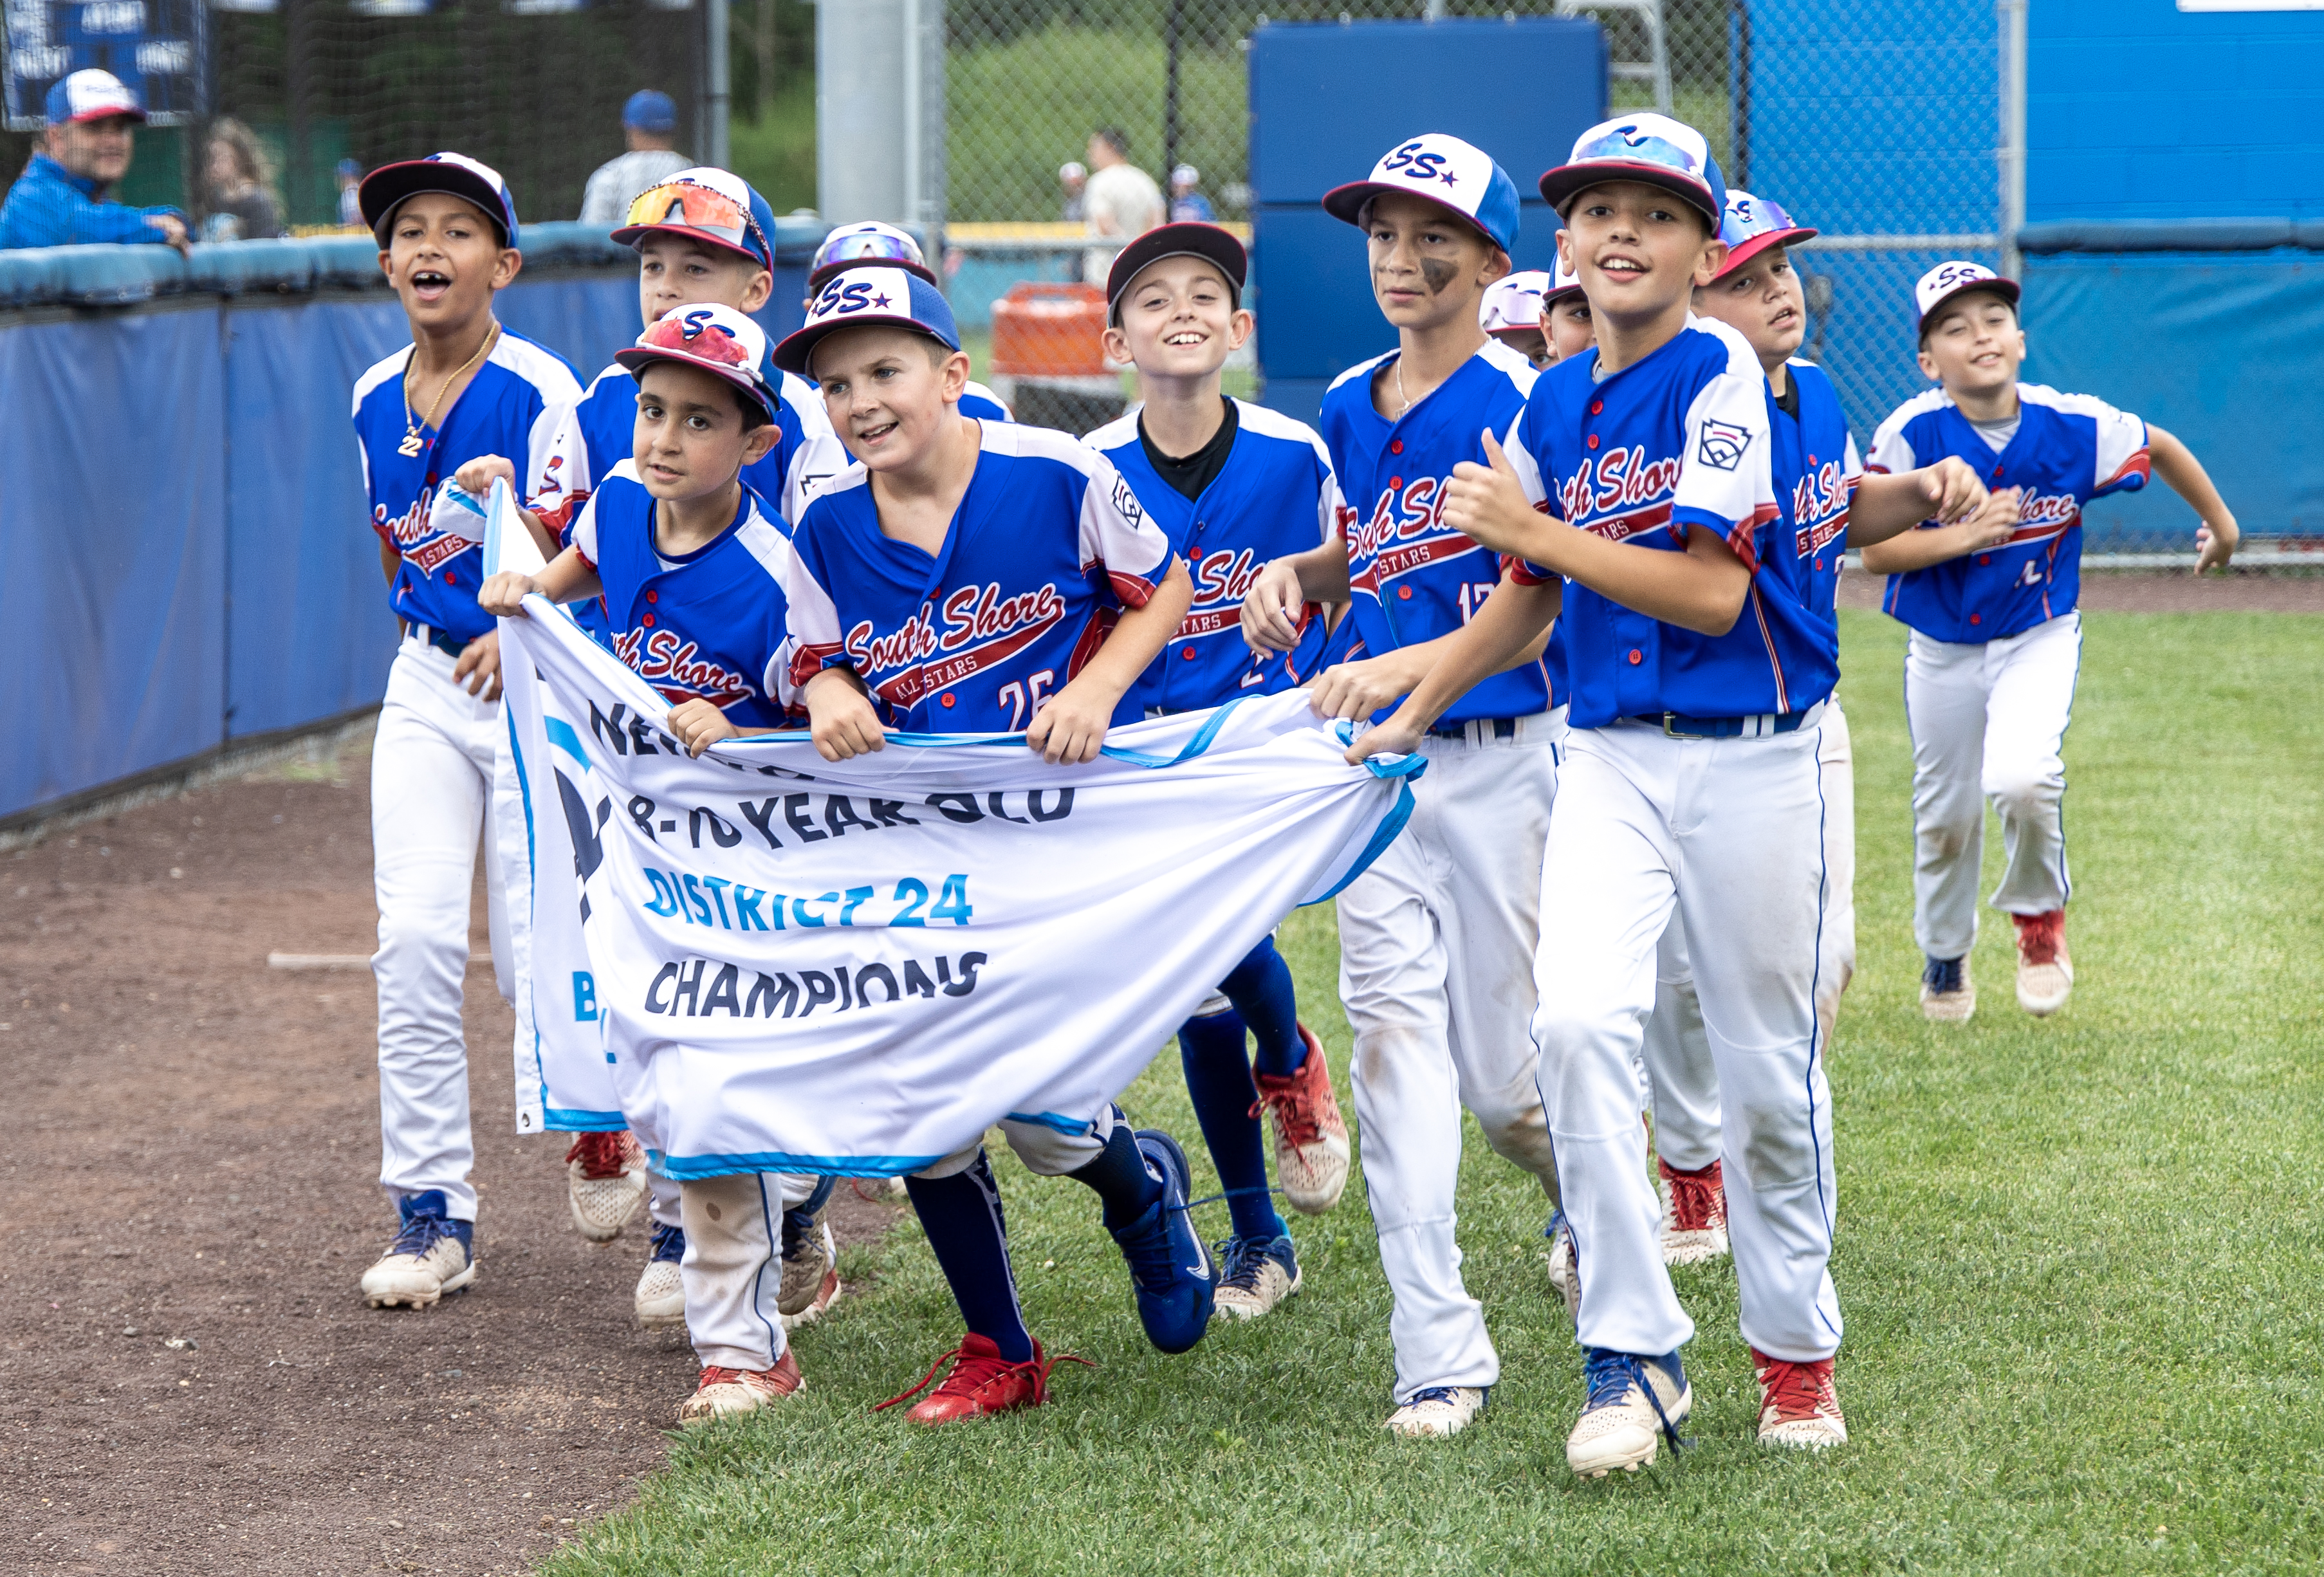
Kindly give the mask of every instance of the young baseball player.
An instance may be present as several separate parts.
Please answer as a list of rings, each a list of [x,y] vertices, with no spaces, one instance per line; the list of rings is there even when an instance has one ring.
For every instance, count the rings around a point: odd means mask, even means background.
[[[469,898],[478,834],[514,806],[493,791],[501,728],[496,626],[477,604],[482,542],[466,533],[473,512],[438,507],[457,467],[480,454],[541,455],[557,410],[579,395],[571,368],[553,353],[500,327],[492,300],[522,266],[512,196],[495,171],[456,152],[374,169],[360,186],[361,212],[379,240],[381,266],[405,311],[414,343],[375,364],[355,384],[353,415],[382,562],[403,640],[390,673],[373,756],[372,801],[380,947],[373,961],[378,988],[383,1186],[398,1204],[402,1230],[361,1282],[370,1305],[425,1306],[474,1282],[475,1205],[461,1002],[468,954]],[[496,973],[508,995],[496,838],[485,836]]]
[[[1486,333],[1525,357],[1536,371],[1547,369],[1558,358],[1548,344],[1544,298],[1554,286],[1553,276],[1545,271],[1527,270],[1508,274],[1489,288],[1480,307],[1480,324]]]
[[[878,221],[865,221],[835,228],[818,247],[811,262],[806,305],[811,305],[823,286],[838,272],[861,263],[884,263],[901,268],[941,289],[942,282],[928,266],[919,242],[906,230]],[[990,387],[973,380],[965,384],[958,405],[961,415],[981,420],[1014,421],[1013,412]]]
[[[1414,742],[1430,760],[1406,830],[1338,899],[1342,997],[1353,1033],[1351,1073],[1369,1197],[1394,1299],[1395,1406],[1386,1425],[1402,1434],[1445,1436],[1465,1427],[1483,1406],[1499,1368],[1478,1302],[1465,1291],[1454,1230],[1462,1105],[1477,1115],[1490,1147],[1554,1189],[1555,1168],[1527,1030],[1540,882],[1537,852],[1555,791],[1565,709],[1551,683],[1561,661],[1538,638],[1505,660]],[[1361,723],[1385,714],[1418,682],[1502,578],[1496,555],[1443,519],[1444,487],[1457,464],[1480,456],[1480,434],[1508,428],[1534,385],[1535,369],[1480,326],[1481,298],[1507,272],[1519,217],[1515,185],[1483,151],[1433,133],[1397,144],[1362,180],[1327,192],[1324,208],[1364,232],[1375,300],[1398,335],[1398,349],[1350,369],[1326,392],[1320,426],[1348,504],[1330,543],[1271,563],[1243,606],[1245,634],[1256,647],[1289,650],[1303,604],[1353,600],[1335,643],[1349,654],[1312,681],[1316,712]]]
[[[1297,685],[1323,642],[1323,621],[1305,609],[1306,641],[1296,653],[1253,652],[1240,638],[1240,603],[1259,565],[1314,547],[1336,530],[1339,493],[1323,441],[1305,425],[1221,392],[1221,368],[1252,331],[1252,316],[1240,306],[1248,262],[1241,242],[1217,226],[1187,221],[1147,231],[1116,256],[1108,281],[1107,355],[1139,367],[1146,401],[1084,439],[1122,475],[1193,575],[1194,601],[1168,644],[1124,697],[1120,719],[1213,707],[1241,695],[1270,694]],[[1195,1111],[1227,1195],[1233,1231],[1218,1249],[1217,1308],[1239,1319],[1263,1315],[1302,1286],[1295,1243],[1270,1198],[1259,1116],[1272,1113],[1278,1170],[1291,1204],[1308,1214],[1331,1210],[1343,1188],[1351,1150],[1319,1041],[1299,1022],[1291,973],[1270,938],[1260,942],[1179,1030],[1182,1061]],[[1257,1072],[1245,1050],[1246,1029],[1257,1037]]]
[[[1929,482],[1980,499],[1985,489],[1958,459],[1939,462],[1934,475],[1865,475],[1835,388],[1821,369],[1795,356],[1807,329],[1804,296],[1789,248],[1817,235],[1769,199],[1729,189],[1719,234],[1727,255],[1709,284],[1693,291],[1694,311],[1726,323],[1748,342],[1767,378],[1773,488],[1803,569],[1808,615],[1836,632],[1836,594],[1843,549],[1886,540],[1917,521],[1931,503]],[[1666,1264],[1692,1263],[1728,1252],[1717,1077],[1687,954],[1684,921],[1675,914],[1662,938],[1654,1013],[1644,1027],[1643,1058],[1650,1081],[1663,1215],[1660,1244]],[[1816,983],[1820,1034],[1829,1045],[1840,998],[1854,969],[1852,757],[1848,726],[1836,693],[1828,700],[1819,736],[1827,883]]]
[[[786,604],[777,576],[789,548],[778,514],[742,479],[780,441],[780,398],[765,376],[766,339],[753,320],[731,306],[676,307],[616,358],[636,386],[633,454],[603,476],[566,533],[570,542],[539,575],[499,574],[487,582],[478,601],[494,615],[522,616],[522,598],[536,592],[558,603],[595,595],[612,616],[613,650],[672,703],[666,727],[696,756],[718,740],[771,732],[786,724]],[[693,1424],[763,1406],[798,1388],[799,1375],[783,1333],[803,1307],[784,1309],[782,1279],[764,1277],[768,1251],[782,1253],[781,1231],[767,1242],[766,1221],[788,1218],[817,1186],[811,1177],[746,1176],[679,1184],[678,1224],[657,1229],[657,1267],[674,1236],[681,1286],[678,1302],[702,1364],[696,1392],[679,1409],[680,1423]],[[490,485],[486,462],[462,473],[471,492]]]
[[[1657,943],[1674,915],[1683,921],[1722,1097],[1722,1147],[1743,1321],[1762,1382],[1761,1439],[1812,1447],[1846,1439],[1831,1376],[1841,1322],[1828,1270],[1835,1190],[1815,981],[1827,886],[1817,736],[1837,668],[1837,640],[1812,613],[1811,565],[1774,493],[1769,383],[1751,345],[1722,323],[1692,316],[1691,296],[1721,269],[1724,186],[1699,132],[1644,113],[1592,127],[1540,187],[1564,220],[1559,245],[1590,298],[1598,349],[1562,363],[1538,383],[1506,450],[1488,438],[1488,466],[1463,466],[1448,488],[1447,521],[1521,562],[1397,714],[1351,753],[1413,749],[1432,720],[1563,612],[1572,722],[1543,865],[1543,890],[1590,900],[1543,906],[1535,1026],[1558,1152],[1563,1208],[1579,1257],[1586,1400],[1566,1449],[1572,1471],[1591,1477],[1650,1462],[1692,1402],[1678,1350],[1693,1332],[1664,1267],[1639,1119],[1640,1026],[1654,1009]],[[1975,507],[1967,493],[1937,501],[1949,516]]]
[[[957,406],[969,366],[944,297],[918,274],[883,264],[853,266],[825,281],[803,327],[776,347],[777,365],[813,376],[855,465],[816,493],[799,524],[785,574],[795,653],[793,664],[819,752],[835,761],[884,747],[884,731],[1021,733],[1047,761],[1093,760],[1120,699],[1182,622],[1193,585],[1164,535],[1105,457],[1058,432],[962,418]],[[1134,1132],[1110,1101],[1091,1112],[1003,1120],[1010,1145],[1035,1173],[1070,1176],[1093,1187],[1129,1264],[1146,1333],[1162,1351],[1184,1351],[1200,1340],[1213,1309],[1213,1263],[1187,1219],[1185,1157],[1167,1133]],[[997,1184],[978,1144],[906,1180],[914,1204],[963,1313],[968,1333],[898,1404],[950,1372],[908,1416],[928,1425],[1040,1404],[1052,1361],[1026,1330],[1015,1293]]]
[[[747,314],[763,308],[773,287],[774,219],[765,198],[742,179],[724,170],[699,167],[677,172],[635,197],[613,238],[639,254],[641,325],[650,327],[678,308],[714,304]],[[684,1245],[676,1184],[649,1177],[639,1148],[626,1133],[577,1133],[567,1157],[571,1214],[583,1234],[603,1241],[618,1235],[649,1190],[653,1246],[632,1301],[637,1317],[648,1325],[674,1323],[682,1305],[678,1273]],[[528,521],[545,556],[553,559],[569,542],[570,528],[600,482],[631,457],[639,410],[638,381],[618,355],[558,419],[547,455],[530,469],[523,489],[533,512]],[[769,368],[767,384],[777,395],[772,444],[745,466],[744,482],[770,508],[770,524],[786,536],[812,486],[844,468],[847,459],[811,386]],[[779,1302],[788,1317],[813,1316],[826,1289],[836,1289],[835,1249],[820,1215],[832,1185],[809,1179],[804,1203],[785,1215],[783,1286]],[[602,644],[616,644],[604,602],[588,597],[571,611]]]
[[[2006,855],[2003,877],[1989,902],[2013,917],[2018,940],[2017,1002],[2030,1015],[2049,1016],[2066,1004],[2074,975],[2063,933],[2069,883],[2061,814],[2065,780],[2061,752],[2078,674],[2080,642],[2077,603],[2082,506],[2095,497],[2144,487],[2152,468],[2200,514],[2198,573],[2229,561],[2239,530],[2200,464],[2177,438],[2094,398],[2018,382],[2025,339],[2016,316],[2019,286],[1973,263],[1948,262],[1923,275],[1914,292],[1921,371],[1937,385],[1898,408],[1876,433],[1870,467],[1881,472],[1958,456],[1982,472],[1997,495],[2015,494],[2015,517],[1918,530],[1866,552],[1865,567],[1890,576],[1883,607],[1911,628],[1904,687],[1914,753],[1915,936],[1926,957],[1920,1001],[1932,1020],[1966,1021],[1977,1001],[1967,958],[1977,932],[1976,900],[1984,829],[1980,790],[2000,816]]]

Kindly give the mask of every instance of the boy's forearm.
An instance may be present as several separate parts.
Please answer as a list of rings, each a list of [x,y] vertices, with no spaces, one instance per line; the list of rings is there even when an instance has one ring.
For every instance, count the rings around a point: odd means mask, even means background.
[[[2232,521],[2232,516],[2202,465],[2181,439],[2149,422],[2148,429],[2150,458],[2153,472],[2193,509],[2204,521],[2210,524],[2223,518]]]
[[[1895,475],[1868,474],[1862,478],[1849,503],[1847,540],[1849,547],[1862,549],[1888,540],[1914,529],[1923,520],[1932,518],[1931,502],[1916,471]]]
[[[392,587],[397,576],[401,564],[401,555],[388,542],[382,539],[379,545],[380,557],[383,576]]]
[[[584,560],[577,550],[568,548],[555,555],[548,565],[532,577],[536,589],[551,602],[561,604],[600,594],[603,581],[597,572]]]
[[[1317,547],[1289,557],[1288,560],[1298,576],[1303,600],[1328,604],[1347,602],[1351,596],[1347,545],[1344,539],[1337,537]]]
[[[1972,549],[1973,539],[1965,525],[1901,531],[1895,537],[1865,547],[1862,564],[1868,572],[1877,574],[1899,574],[1927,567],[1963,556]]]
[[[1435,660],[1410,692],[1399,712],[1408,712],[1416,727],[1425,729],[1477,684],[1539,654],[1562,605],[1563,583],[1554,580],[1533,586],[1505,577],[1463,628],[1413,650],[1432,652]]]
[[[1751,572],[1722,540],[1705,527],[1689,527],[1685,551],[1676,554],[1627,546],[1543,517],[1536,558],[1529,551],[1529,560],[1575,580],[1623,606],[1663,622],[1716,637],[1731,630],[1748,596]]]
[[[1117,701],[1157,657],[1185,618],[1194,597],[1193,583],[1184,562],[1174,558],[1167,576],[1140,608],[1125,611],[1073,683],[1105,693]]]
[[[553,562],[562,552],[558,534],[547,526],[540,515],[530,509],[521,506],[516,510],[520,519],[545,558]]]

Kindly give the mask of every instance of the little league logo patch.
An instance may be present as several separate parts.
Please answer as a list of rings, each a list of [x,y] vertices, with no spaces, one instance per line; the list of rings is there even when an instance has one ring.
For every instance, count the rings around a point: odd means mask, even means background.
[[[1697,458],[1704,465],[1723,471],[1735,471],[1750,445],[1753,436],[1748,428],[1709,419],[1704,424],[1699,443]]]

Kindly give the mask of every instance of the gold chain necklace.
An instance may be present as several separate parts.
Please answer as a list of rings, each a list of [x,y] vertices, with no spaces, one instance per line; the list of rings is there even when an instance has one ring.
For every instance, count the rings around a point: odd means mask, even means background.
[[[441,405],[452,384],[464,376],[485,356],[498,338],[501,326],[494,319],[476,351],[440,384],[435,399],[430,404],[424,422],[415,418],[411,402],[411,385],[417,360],[416,351],[403,379],[403,391],[407,419],[407,433],[398,447],[398,453],[406,457],[418,457],[424,447],[420,428],[433,429]]]

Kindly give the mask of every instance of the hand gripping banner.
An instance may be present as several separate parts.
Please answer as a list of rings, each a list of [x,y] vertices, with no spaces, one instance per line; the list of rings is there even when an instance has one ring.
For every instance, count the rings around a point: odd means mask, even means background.
[[[802,734],[730,742],[693,761],[659,728],[668,703],[550,604],[537,597],[502,628],[512,732],[524,784],[533,887],[511,901],[529,922],[524,988],[538,1047],[530,1098],[562,1126],[628,1125],[669,1174],[681,1177],[758,1170],[868,1176],[913,1172],[972,1143],[1002,1117],[1076,1125],[1130,1082],[1199,1001],[1293,907],[1327,898],[1364,869],[1403,826],[1420,757],[1345,765],[1341,726],[1314,717],[1304,694],[1289,693],[1114,731],[1101,760],[1081,766],[1047,765],[1016,736],[891,734],[885,751],[834,766]]]

